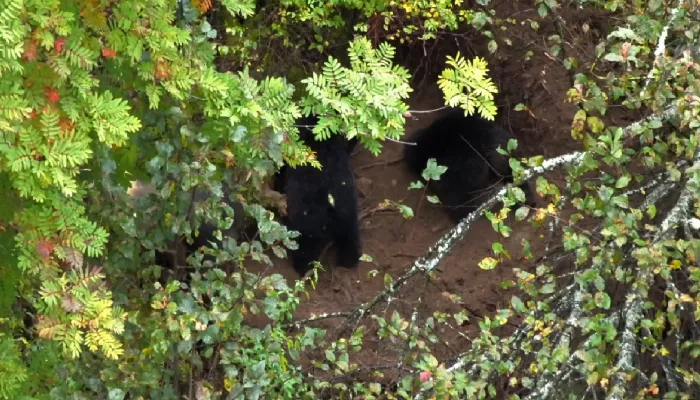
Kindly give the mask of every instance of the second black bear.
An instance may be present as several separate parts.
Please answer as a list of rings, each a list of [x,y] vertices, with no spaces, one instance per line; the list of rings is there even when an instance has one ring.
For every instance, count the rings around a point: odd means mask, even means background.
[[[420,176],[426,167],[428,159],[435,158],[438,165],[446,166],[448,170],[436,181],[430,181],[429,186],[446,208],[452,220],[457,223],[480,206],[487,199],[491,187],[500,181],[504,183],[513,183],[513,178],[508,156],[500,155],[496,150],[499,146],[505,150],[511,135],[493,123],[477,115],[465,116],[463,110],[455,110],[435,121],[427,127],[417,132],[412,139],[417,145],[406,145],[404,152],[404,160],[413,174]],[[525,193],[528,204],[532,204],[532,193],[528,183],[524,182],[519,186]]]
[[[356,139],[349,141],[341,135],[332,135],[328,140],[316,141],[312,129],[319,119],[313,116],[299,119],[298,123],[301,139],[316,155],[317,160],[323,166],[320,170],[311,166],[283,167],[278,174],[275,181],[275,190],[286,195],[288,215],[285,219],[289,229],[300,232],[301,236],[295,238],[300,248],[290,252],[294,268],[303,277],[311,268],[310,263],[318,259],[325,243],[332,240],[335,244],[337,264],[349,268],[357,267],[362,256],[359,229],[356,192],[353,173],[349,163],[349,154],[357,143]]]
[[[223,241],[218,239],[215,234],[217,228],[214,223],[204,220],[199,220],[197,227],[197,233],[193,230],[192,235],[193,243],[188,243],[182,234],[168,244],[168,248],[161,251],[156,251],[156,264],[166,267],[173,270],[187,269],[187,258],[205,246],[212,249],[214,244],[220,250],[223,245]],[[245,215],[243,204],[229,199],[227,191],[222,196],[214,201],[222,202],[233,209],[233,222],[229,228],[221,230],[223,240],[232,239],[239,245],[243,241],[253,237],[257,232],[257,226],[252,218]],[[184,193],[188,198],[189,205],[188,218],[194,229],[195,223],[195,208],[208,206],[201,203],[209,201],[215,196],[203,187],[196,187],[190,192]],[[215,264],[215,258],[208,254],[203,254],[202,262],[209,261]],[[140,196],[143,190],[137,187],[136,191],[132,186],[132,196]],[[149,184],[147,188],[153,188]]]
[[[230,238],[238,242],[242,239],[251,222],[245,215],[243,205],[238,202],[230,200],[225,192],[221,200],[227,205],[232,208],[234,212],[232,225],[227,229],[222,230],[222,238]],[[195,237],[194,231],[192,234],[193,238],[193,244],[185,243],[187,248],[188,254],[192,254],[203,246],[212,247],[212,243],[221,249],[223,242],[214,236],[217,228],[214,224],[203,220],[198,229],[198,233]],[[201,202],[209,200],[211,196],[205,189],[197,187],[194,191],[192,207],[196,207]],[[204,255],[203,261],[209,260],[214,261],[213,257],[209,255]],[[193,221],[194,217],[194,210],[190,211],[190,220]]]

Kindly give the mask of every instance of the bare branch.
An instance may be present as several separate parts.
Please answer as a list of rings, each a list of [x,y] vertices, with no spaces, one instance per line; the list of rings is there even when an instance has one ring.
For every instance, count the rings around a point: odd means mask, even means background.
[[[449,108],[446,106],[442,106],[440,107],[435,109],[427,110],[409,110],[408,112],[411,114],[425,114],[437,112]]]
[[[348,318],[353,314],[350,312],[334,312],[332,313],[325,313],[318,315],[313,315],[309,318],[291,322],[286,326],[288,327],[292,326],[298,329],[303,325],[312,322],[314,322],[326,319],[339,318]]]

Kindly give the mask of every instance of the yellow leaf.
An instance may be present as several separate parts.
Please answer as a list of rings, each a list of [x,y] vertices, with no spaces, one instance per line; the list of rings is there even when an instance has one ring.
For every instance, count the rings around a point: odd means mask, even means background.
[[[680,301],[683,302],[693,302],[694,300],[690,295],[683,293],[680,297]]]

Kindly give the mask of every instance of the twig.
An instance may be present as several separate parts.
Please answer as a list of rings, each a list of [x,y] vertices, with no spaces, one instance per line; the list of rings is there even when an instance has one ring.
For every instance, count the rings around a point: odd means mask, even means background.
[[[394,139],[387,137],[386,136],[385,140],[401,144],[406,145],[415,146],[418,144],[414,142],[406,142],[395,139]]]
[[[353,313],[347,312],[335,312],[331,313],[326,313],[310,317],[310,318],[294,321],[285,325],[285,328],[292,327],[299,329],[302,325],[326,319],[339,318],[345,318],[349,317]]]
[[[448,108],[448,106],[443,106],[438,108],[430,110],[409,110],[408,112],[411,114],[424,114],[436,112],[443,110]]]
[[[357,167],[356,170],[361,170],[368,169],[373,167],[380,166],[392,165],[397,163],[403,161],[403,156],[397,158],[392,160],[376,162]]]

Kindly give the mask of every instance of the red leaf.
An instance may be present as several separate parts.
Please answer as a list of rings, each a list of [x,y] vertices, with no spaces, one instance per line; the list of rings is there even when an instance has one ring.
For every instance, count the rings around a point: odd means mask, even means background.
[[[51,255],[54,249],[54,247],[49,241],[45,240],[41,240],[36,244],[37,251],[44,259],[48,259]]]
[[[60,39],[56,39],[54,43],[54,48],[56,51],[60,53],[61,52],[63,47],[65,44],[65,39],[63,38],[58,38]]]
[[[164,80],[168,79],[171,75],[171,71],[169,66],[167,62],[163,60],[158,60],[156,63],[155,74],[156,78],[160,80]]]
[[[114,58],[116,55],[116,51],[108,47],[104,47],[103,49],[102,47],[102,56],[106,58]]]
[[[80,268],[83,266],[84,258],[82,253],[75,249],[71,248],[66,248],[66,260],[70,265],[71,267],[76,268]]]
[[[62,132],[67,133],[72,132],[75,127],[74,123],[68,119],[63,118],[59,118],[59,127],[61,128]]]
[[[420,371],[419,377],[421,381],[422,382],[426,382],[431,378],[432,374],[430,371],[422,371],[421,373]]]
[[[37,50],[38,46],[36,41],[32,40],[27,43],[25,47],[24,55],[24,59],[27,61],[34,61],[37,57]]]
[[[631,49],[632,45],[632,44],[628,42],[624,42],[620,49],[620,54],[623,58],[627,58],[628,56],[629,50]]]
[[[76,299],[70,294],[66,294],[62,299],[61,305],[63,309],[68,312],[77,313],[83,310],[83,306],[80,301]]]
[[[46,87],[44,90],[45,90],[45,94],[48,101],[52,103],[55,103],[60,100],[60,96],[55,88]]]

